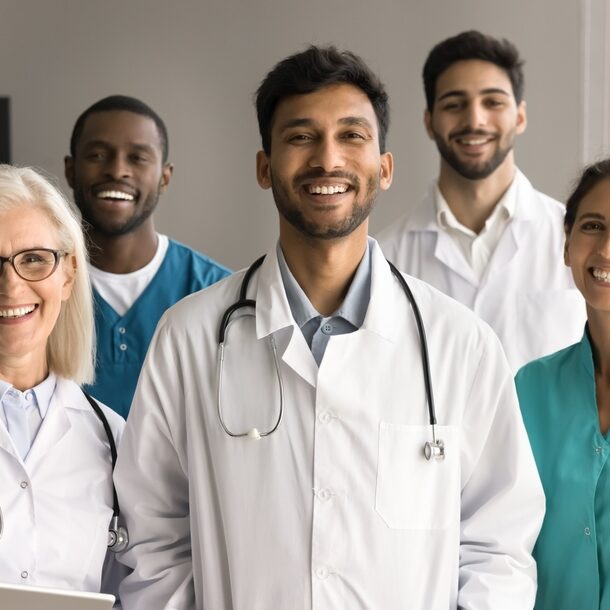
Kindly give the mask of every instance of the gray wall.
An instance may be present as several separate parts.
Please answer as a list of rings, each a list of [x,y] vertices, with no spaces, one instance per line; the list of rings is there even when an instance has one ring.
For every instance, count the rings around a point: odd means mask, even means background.
[[[472,27],[515,41],[526,60],[526,94],[530,127],[517,143],[517,162],[539,189],[562,199],[582,163],[607,151],[609,93],[608,0],[375,0],[221,0],[163,2],[158,0],[0,0],[0,95],[12,96],[13,117],[12,134],[14,163],[35,165],[61,177],[69,136],[75,118],[87,106],[107,94],[122,93],[142,98],[155,108],[169,125],[171,159],[175,165],[174,179],[157,212],[157,228],[234,268],[242,267],[276,240],[277,220],[270,194],[260,190],[255,181],[255,155],[259,142],[252,97],[265,72],[280,58],[311,43],[333,43],[360,53],[381,76],[390,91],[393,112],[389,143],[397,161],[394,187],[381,197],[372,219],[373,233],[404,211],[415,206],[437,171],[437,155],[422,126],[424,103],[420,76],[421,66],[430,47],[444,37]],[[68,192],[63,176],[59,185]]]

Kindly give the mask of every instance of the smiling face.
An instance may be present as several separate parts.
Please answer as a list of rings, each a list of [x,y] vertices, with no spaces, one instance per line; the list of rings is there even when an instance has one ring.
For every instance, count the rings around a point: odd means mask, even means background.
[[[105,111],[88,115],[76,147],[74,158],[66,156],[65,165],[66,178],[74,193],[74,200],[84,219],[98,233],[109,236],[118,236],[133,232],[148,221],[158,202],[159,195],[168,185],[171,177],[172,167],[162,162],[162,145],[155,122],[149,117],[127,111]]]
[[[610,179],[606,178],[596,184],[580,201],[573,226],[566,238],[565,255],[565,262],[571,269],[575,284],[585,299],[589,315],[599,312],[610,312]]]
[[[516,135],[523,133],[526,127],[525,102],[516,104],[511,82],[507,74],[499,67],[492,63],[479,60],[465,60],[456,62],[441,74],[436,85],[436,94],[432,112],[425,111],[425,125],[431,139],[435,140],[445,168],[450,168],[463,177],[473,181],[486,178],[504,163],[513,163],[512,151]]]
[[[19,277],[9,263],[4,263],[0,275],[0,373],[25,366],[30,372],[39,371],[37,378],[45,378],[47,370],[46,347],[48,338],[55,325],[63,302],[70,297],[74,278],[74,257],[70,255],[62,258],[54,273],[42,281],[29,282]],[[0,256],[7,257],[22,250],[40,248],[61,249],[54,228],[44,211],[27,205],[19,207],[0,213]],[[5,372],[2,377],[10,378]]]
[[[274,113],[271,135],[271,151],[269,157],[261,150],[257,156],[257,179],[262,188],[272,188],[275,203],[280,213],[280,239],[287,238],[295,229],[299,234],[316,239],[336,239],[348,236],[358,229],[366,232],[368,224],[366,220],[374,204],[379,189],[385,190],[391,185],[393,164],[391,153],[380,154],[377,121],[374,110],[366,94],[352,84],[329,85],[311,94],[289,96],[280,101]]]

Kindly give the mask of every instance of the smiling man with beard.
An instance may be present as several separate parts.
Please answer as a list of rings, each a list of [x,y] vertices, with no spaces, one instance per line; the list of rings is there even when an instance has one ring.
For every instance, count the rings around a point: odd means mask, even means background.
[[[272,191],[279,218],[279,242],[250,268],[176,304],[160,321],[142,372],[115,471],[116,484],[130,536],[130,545],[120,560],[134,570],[122,583],[120,595],[124,610],[268,610],[357,609],[532,610],[535,590],[535,566],[530,553],[542,519],[544,499],[517,405],[512,376],[496,337],[472,312],[426,284],[393,271],[368,232],[368,218],[378,194],[391,186],[394,158],[385,148],[389,116],[388,96],[381,82],[357,55],[331,47],[313,47],[280,61],[257,89],[257,110],[262,146],[256,157],[258,185]],[[444,459],[427,461],[425,445],[432,437],[419,338],[414,313],[400,280],[408,281],[425,326]]]
[[[126,418],[143,361],[157,322],[165,310],[185,296],[206,287],[227,275],[228,270],[201,254],[155,231],[153,213],[172,176],[173,167],[168,161],[168,134],[164,122],[149,106],[134,98],[123,96],[110,96],[94,104],[82,113],[75,123],[70,143],[70,156],[65,157],[65,176],[74,194],[74,200],[81,213],[88,242],[91,280],[94,288],[97,342],[96,382],[86,388],[90,393]]]
[[[406,214],[381,233],[378,238],[384,252],[401,270],[426,281],[466,305],[491,325],[501,340],[511,365],[516,372],[522,364],[580,340],[585,319],[584,303],[563,263],[563,205],[537,191],[515,165],[513,148],[516,137],[524,132],[527,124],[522,61],[514,44],[473,31],[468,31],[443,41],[432,49],[424,66],[423,75],[427,106],[424,122],[428,135],[436,143],[440,156],[440,174],[420,208]]]

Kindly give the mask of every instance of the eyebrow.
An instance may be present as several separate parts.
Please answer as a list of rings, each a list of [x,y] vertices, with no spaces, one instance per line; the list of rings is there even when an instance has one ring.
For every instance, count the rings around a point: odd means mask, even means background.
[[[586,219],[590,219],[605,220],[606,218],[603,214],[591,212],[586,212],[588,213],[582,213],[584,214],[578,216],[578,220]]]
[[[364,117],[358,116],[347,116],[349,117],[344,117],[338,120],[338,123],[342,125],[353,126],[361,126],[372,130],[372,125],[369,120]],[[296,127],[313,126],[317,123],[313,118],[297,118],[286,121],[279,127],[280,131]]]
[[[456,89],[447,91],[437,98],[437,101],[441,101],[449,97],[468,97],[467,91],[461,90]],[[482,95],[497,94],[504,95],[510,97],[511,93],[501,88],[492,87],[481,90],[477,95]]]

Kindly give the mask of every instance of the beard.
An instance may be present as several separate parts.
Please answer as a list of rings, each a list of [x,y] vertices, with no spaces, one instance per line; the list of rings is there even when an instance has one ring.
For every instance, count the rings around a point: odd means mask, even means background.
[[[74,202],[80,211],[83,221],[96,232],[104,236],[113,237],[121,236],[132,232],[141,226],[152,214],[157,206],[160,194],[159,190],[150,194],[141,204],[134,203],[134,212],[130,217],[120,220],[112,218],[112,214],[98,210],[93,195],[88,194],[81,185],[75,184],[73,191]]]
[[[514,146],[515,133],[513,129],[508,135],[507,145],[503,146],[499,143],[491,158],[485,162],[479,163],[473,163],[461,160],[436,131],[434,134],[435,140],[439,153],[445,162],[460,175],[469,180],[481,180],[486,178],[492,174],[504,161]],[[467,129],[452,135],[449,137],[454,138],[469,135],[489,136],[489,133],[476,130]]]
[[[309,238],[328,240],[346,237],[361,225],[369,216],[375,205],[380,183],[379,176],[369,178],[366,184],[366,189],[360,200],[361,184],[357,176],[344,172],[326,172],[316,170],[294,177],[292,190],[297,191],[306,180],[318,178],[341,178],[350,180],[350,188],[356,190],[356,197],[348,214],[335,222],[323,223],[308,219],[290,194],[290,189],[280,180],[275,178],[271,171],[271,186],[275,204],[282,217],[301,233]],[[335,209],[335,205],[319,206],[318,210],[322,212],[328,211],[330,213]]]

